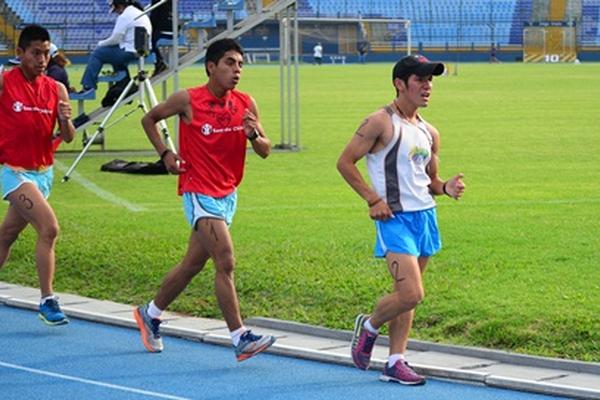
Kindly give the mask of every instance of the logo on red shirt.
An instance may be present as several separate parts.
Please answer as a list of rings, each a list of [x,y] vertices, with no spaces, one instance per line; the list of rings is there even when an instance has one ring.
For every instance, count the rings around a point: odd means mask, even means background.
[[[213,129],[212,125],[206,123],[202,125],[201,130],[202,134],[206,136],[210,135],[212,133]]]
[[[23,103],[19,101],[15,101],[12,107],[15,112],[19,113],[23,111],[30,112],[37,112],[43,114],[51,114],[53,110],[40,108],[36,106],[33,107],[24,105]]]

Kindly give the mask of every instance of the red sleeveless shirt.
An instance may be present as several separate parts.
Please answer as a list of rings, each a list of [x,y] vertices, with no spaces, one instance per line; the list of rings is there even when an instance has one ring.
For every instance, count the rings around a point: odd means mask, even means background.
[[[44,75],[39,76],[32,82],[27,81],[21,69],[15,68],[3,74],[3,89],[0,98],[0,163],[31,170],[36,170],[53,165],[54,159],[52,137],[57,118],[59,97],[57,83],[52,79]]]
[[[243,117],[245,110],[249,108],[251,103],[250,97],[246,94],[235,90],[228,91],[224,97],[218,98],[211,93],[206,85],[188,89],[193,118],[192,122],[188,124],[181,120],[179,134],[180,155],[186,162],[185,166],[187,171],[179,176],[178,193],[191,192],[216,197],[223,197],[234,192],[243,178],[247,139],[243,127]]]

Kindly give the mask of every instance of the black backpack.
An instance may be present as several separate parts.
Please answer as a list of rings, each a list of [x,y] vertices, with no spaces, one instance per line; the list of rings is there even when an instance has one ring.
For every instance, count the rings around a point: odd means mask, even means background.
[[[112,172],[117,172],[135,174],[151,175],[160,174],[169,174],[162,160],[159,160],[155,162],[145,162],[129,161],[118,159],[116,159],[102,165],[101,166],[101,171]]]
[[[101,102],[103,107],[110,107],[115,104],[117,100],[128,84],[130,80],[129,76],[117,82],[110,87]],[[138,88],[138,84],[133,84],[129,91],[128,96],[137,92]]]

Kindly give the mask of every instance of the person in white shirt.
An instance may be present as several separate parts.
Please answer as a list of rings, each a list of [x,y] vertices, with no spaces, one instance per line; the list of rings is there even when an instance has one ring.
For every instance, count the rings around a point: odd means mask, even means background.
[[[139,17],[143,12],[143,8],[137,1],[131,0],[108,0],[109,5],[111,12],[118,14],[114,29],[109,37],[98,42],[98,46],[91,54],[86,68],[81,81],[83,88],[82,92],[86,92],[97,88],[98,76],[104,63],[112,64],[114,72],[122,71],[126,71],[128,78],[129,76],[127,65],[138,58],[134,44],[134,32],[136,27],[144,27],[150,37],[152,29],[149,17],[146,15]]]
[[[374,344],[380,327],[387,323],[389,328],[389,357],[380,380],[411,385],[425,384],[425,378],[412,369],[404,358],[415,309],[424,297],[422,277],[429,259],[442,248],[437,219],[435,196],[445,195],[458,200],[465,190],[462,172],[445,181],[438,176],[440,136],[436,128],[424,120],[418,110],[428,106],[433,86],[433,77],[444,74],[445,65],[415,54],[399,59],[392,71],[392,81],[397,96],[387,105],[370,114],[361,124],[342,153],[337,164],[338,170],[346,181],[366,203],[370,218],[375,221],[376,235],[375,256],[386,260],[393,288],[392,292],[380,298],[370,314],[359,314],[356,319],[350,354],[356,366],[364,371],[369,367]],[[356,164],[365,157],[371,185],[367,183]]]
[[[314,46],[313,51],[314,62],[319,65],[321,65],[322,61],[323,52],[323,48],[320,42]]]

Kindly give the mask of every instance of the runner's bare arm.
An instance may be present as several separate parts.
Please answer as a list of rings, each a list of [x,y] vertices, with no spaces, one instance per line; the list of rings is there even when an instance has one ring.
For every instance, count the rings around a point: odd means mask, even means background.
[[[57,116],[61,139],[65,142],[68,143],[72,141],[75,135],[75,128],[71,120],[72,116],[72,109],[70,104],[68,92],[65,86],[61,82],[56,82],[57,84],[59,97],[58,106],[58,112]]]
[[[244,115],[244,130],[252,145],[253,149],[260,157],[265,158],[270,154],[271,147],[271,143],[269,139],[266,135],[259,119],[258,107],[254,99],[251,97],[251,104],[249,109],[247,109]]]

